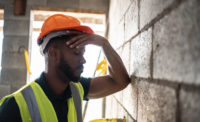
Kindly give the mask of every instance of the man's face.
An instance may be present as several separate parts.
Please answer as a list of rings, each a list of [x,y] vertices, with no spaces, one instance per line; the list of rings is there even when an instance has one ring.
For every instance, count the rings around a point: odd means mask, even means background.
[[[83,71],[83,64],[85,63],[85,59],[84,59],[83,55],[85,51],[85,48],[75,49],[77,48],[70,48],[66,46],[62,49],[61,48],[60,61],[57,67],[57,68],[60,72],[61,73],[67,77],[70,78],[68,79],[75,82],[78,81],[80,78],[80,76]]]

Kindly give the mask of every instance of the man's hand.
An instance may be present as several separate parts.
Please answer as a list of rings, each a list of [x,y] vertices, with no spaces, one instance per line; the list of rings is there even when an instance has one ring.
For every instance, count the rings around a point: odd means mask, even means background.
[[[72,35],[78,35],[74,37],[73,38],[66,42],[67,46],[69,46],[71,48],[79,48],[89,44],[93,44],[101,47],[106,43],[108,43],[108,40],[105,38],[99,35],[94,34],[90,34],[77,31],[69,30],[68,29],[67,34]]]

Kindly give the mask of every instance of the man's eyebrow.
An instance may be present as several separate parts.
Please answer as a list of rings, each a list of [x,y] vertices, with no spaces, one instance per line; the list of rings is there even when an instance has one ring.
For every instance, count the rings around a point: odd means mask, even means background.
[[[74,51],[78,52],[76,51],[83,53],[85,53],[85,48],[78,48],[80,49],[74,48],[75,50]]]

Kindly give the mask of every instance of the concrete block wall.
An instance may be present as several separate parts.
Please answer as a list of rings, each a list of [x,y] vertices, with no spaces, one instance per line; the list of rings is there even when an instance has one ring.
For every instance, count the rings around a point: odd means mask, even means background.
[[[200,33],[200,0],[126,0],[120,1],[114,0],[110,0],[109,15],[109,26],[108,37],[110,42],[121,57],[128,71],[131,78],[131,84],[125,89],[106,98],[106,117],[111,118],[126,117],[129,122],[150,122],[196,122],[200,121],[199,114],[200,116]]]
[[[15,91],[25,84],[28,76],[27,75],[26,66],[24,56],[24,49],[28,49],[30,54],[31,49],[29,49],[31,42],[28,41],[37,41],[35,40],[31,40],[31,20],[32,18],[30,16],[31,10],[42,10],[65,11],[70,10],[68,11],[93,12],[103,12],[107,13],[108,9],[109,1],[105,0],[58,0],[27,0],[26,7],[26,12],[24,16],[16,16],[13,14],[14,6],[14,0],[0,0],[0,6],[4,11],[4,25],[3,32],[4,34],[2,56],[2,66],[0,82],[0,99],[4,96],[9,94]]]

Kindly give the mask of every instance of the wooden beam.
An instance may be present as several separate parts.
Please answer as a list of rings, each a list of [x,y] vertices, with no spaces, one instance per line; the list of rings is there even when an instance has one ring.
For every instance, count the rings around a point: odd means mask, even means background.
[[[26,11],[26,0],[14,0],[14,15],[18,16],[21,15],[25,15]]]

